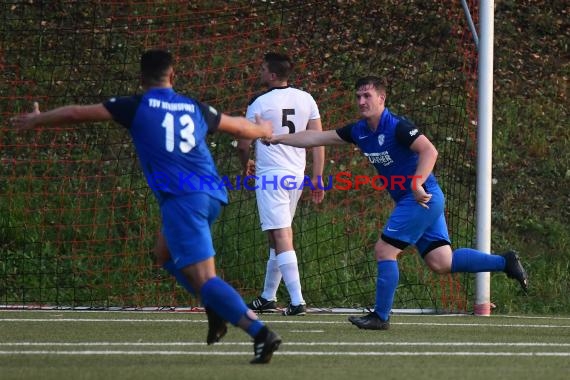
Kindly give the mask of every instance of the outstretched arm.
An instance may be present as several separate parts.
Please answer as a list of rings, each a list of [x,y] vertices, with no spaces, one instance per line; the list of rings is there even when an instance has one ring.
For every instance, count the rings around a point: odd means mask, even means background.
[[[282,144],[301,148],[305,148],[321,146],[346,144],[347,142],[341,139],[335,130],[321,131],[308,130],[302,132],[291,134],[275,135],[266,141],[272,144]]]
[[[271,123],[270,121],[261,119],[257,114],[256,117],[256,123],[253,123],[243,117],[233,116],[222,114],[218,128],[219,131],[230,134],[240,139],[244,139],[267,138],[271,136],[272,132]]]
[[[13,125],[20,129],[28,129],[43,125],[70,124],[74,124],[83,122],[112,120],[112,116],[102,104],[84,105],[70,105],[57,108],[43,113],[39,111],[39,106],[36,101],[34,104],[34,110],[30,113],[18,115],[11,119]]]

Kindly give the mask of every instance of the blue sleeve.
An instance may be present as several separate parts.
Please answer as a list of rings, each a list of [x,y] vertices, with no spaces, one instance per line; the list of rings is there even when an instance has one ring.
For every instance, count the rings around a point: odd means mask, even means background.
[[[336,129],[336,131],[339,137],[343,140],[349,143],[356,144],[356,143],[352,136],[352,130],[355,125],[356,124],[350,124],[343,127]]]
[[[217,129],[219,125],[221,118],[221,113],[213,107],[203,103],[197,101],[198,106],[200,110],[203,115],[205,121],[208,126],[208,133],[214,133]]]
[[[115,121],[128,129],[130,128],[134,119],[137,110],[143,96],[138,95],[136,96],[124,97],[112,98],[102,104],[109,112],[112,116],[114,121]]]

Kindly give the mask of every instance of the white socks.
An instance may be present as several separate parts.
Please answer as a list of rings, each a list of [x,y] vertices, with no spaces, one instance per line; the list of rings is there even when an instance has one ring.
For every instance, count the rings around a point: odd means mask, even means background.
[[[265,299],[271,301],[276,301],[276,294],[281,281],[282,275],[278,265],[278,261],[273,248],[270,248],[269,252],[270,252],[268,261],[267,262],[266,272],[263,293],[260,295]]]
[[[305,304],[301,291],[301,286],[296,254],[294,250],[280,253],[276,257],[277,264],[289,293],[292,305],[296,306],[300,304]]]

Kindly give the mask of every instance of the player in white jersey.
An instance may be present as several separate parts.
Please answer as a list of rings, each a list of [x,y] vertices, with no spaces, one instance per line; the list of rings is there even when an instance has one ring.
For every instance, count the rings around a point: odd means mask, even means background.
[[[255,162],[250,159],[250,147],[253,140],[239,140],[238,152],[245,175],[256,175],[256,197],[262,230],[267,231],[269,244],[269,255],[263,293],[248,305],[251,309],[260,312],[276,312],[277,291],[282,277],[290,297],[290,302],[282,315],[304,315],[306,311],[306,304],[302,294],[297,258],[293,244],[292,222],[301,193],[306,163],[306,149],[280,145],[267,146],[259,141],[255,142]],[[288,86],[288,81],[293,65],[288,55],[277,53],[266,53],[260,71],[261,83],[269,88],[250,102],[245,117],[253,121],[257,113],[261,118],[273,121],[273,135],[291,134],[306,130],[322,131],[322,126],[318,107],[312,96],[308,92]],[[312,148],[313,161],[311,185],[313,203],[321,203],[324,197],[322,178],[324,162],[324,147]]]

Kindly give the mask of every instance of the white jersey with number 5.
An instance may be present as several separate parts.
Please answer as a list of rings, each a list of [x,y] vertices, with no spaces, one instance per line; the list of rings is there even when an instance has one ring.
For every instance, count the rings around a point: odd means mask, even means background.
[[[312,96],[306,92],[289,86],[273,88],[256,97],[249,103],[245,117],[255,123],[255,114],[259,114],[262,119],[266,119],[272,122],[274,135],[300,132],[306,130],[309,120],[320,119],[318,107]],[[256,168],[256,175],[259,176],[270,171],[283,171],[300,176],[304,174],[306,162],[306,148],[297,148],[279,144],[267,146],[258,141],[255,146]]]

